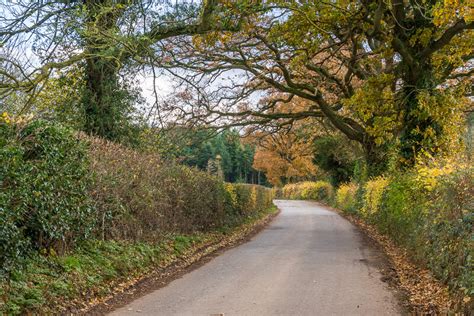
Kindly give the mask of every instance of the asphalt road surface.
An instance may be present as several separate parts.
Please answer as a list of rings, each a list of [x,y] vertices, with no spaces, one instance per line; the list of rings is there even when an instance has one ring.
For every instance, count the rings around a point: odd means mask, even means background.
[[[355,227],[342,217],[312,202],[279,200],[275,202],[281,210],[281,214],[264,230],[248,242],[229,250],[197,269],[172,282],[167,286],[140,298],[128,305],[115,311],[112,315],[288,315],[397,315],[401,313],[395,295],[381,279],[382,275],[379,270],[380,255],[365,240]]]

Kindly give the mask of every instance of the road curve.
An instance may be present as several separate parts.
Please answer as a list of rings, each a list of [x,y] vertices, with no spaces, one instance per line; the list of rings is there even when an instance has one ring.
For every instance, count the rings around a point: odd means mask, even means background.
[[[357,229],[341,216],[312,202],[277,200],[276,203],[282,212],[268,227],[249,242],[227,251],[201,267],[172,282],[167,286],[140,298],[128,305],[115,311],[111,315],[215,315],[397,315],[401,313],[395,296],[381,280],[381,275],[375,263],[379,260],[377,252],[365,243]]]

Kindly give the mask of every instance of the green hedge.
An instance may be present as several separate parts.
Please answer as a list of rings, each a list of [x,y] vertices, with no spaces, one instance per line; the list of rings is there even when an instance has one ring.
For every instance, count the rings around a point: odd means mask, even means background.
[[[438,279],[449,285],[452,289],[461,291],[468,296],[474,296],[474,198],[474,173],[472,168],[461,168],[451,173],[437,176],[426,181],[419,174],[411,173],[401,174],[384,179],[380,178],[374,179],[360,186],[354,184],[339,187],[336,194],[336,206],[348,212],[353,213],[355,209],[360,216],[377,227],[379,231],[389,236],[397,243],[410,251],[413,258],[430,269]],[[351,189],[346,189],[350,185]]]
[[[163,161],[156,155],[143,153],[109,142],[77,134],[66,128],[45,121],[17,122],[0,118],[0,276],[8,276],[24,262],[38,254],[49,255],[61,254],[73,250],[77,242],[86,239],[94,239],[155,242],[167,235],[209,231],[241,222],[247,217],[271,206],[273,190],[255,185],[228,184],[206,173],[170,162]]]
[[[7,272],[16,268],[19,263],[25,260],[25,255],[31,250],[40,250],[44,252],[62,252],[74,246],[76,241],[89,237],[94,225],[92,203],[88,196],[88,188],[90,181],[85,143],[76,138],[71,130],[39,121],[23,124],[2,120],[0,126],[0,259],[2,263],[0,271]]]

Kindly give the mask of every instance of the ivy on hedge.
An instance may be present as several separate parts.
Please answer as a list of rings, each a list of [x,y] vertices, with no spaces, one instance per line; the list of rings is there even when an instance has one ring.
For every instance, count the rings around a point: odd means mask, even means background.
[[[112,142],[77,134],[73,130],[45,121],[20,122],[0,118],[0,277],[9,276],[25,262],[39,253],[46,255],[62,254],[68,250],[73,250],[78,242],[87,238],[155,242],[164,236],[175,233],[203,232],[237,224],[248,216],[268,208],[272,205],[273,190],[261,186],[225,184],[219,178],[198,170],[162,160],[159,155],[139,152]]]
[[[93,210],[92,204],[88,197],[87,190],[90,181],[87,157],[87,144],[79,140],[70,129],[38,120],[28,123],[19,123],[3,120],[0,124],[0,259],[0,274],[7,273],[23,262],[29,250],[34,249],[44,252],[63,252],[79,240],[88,237],[94,225],[91,214]]]

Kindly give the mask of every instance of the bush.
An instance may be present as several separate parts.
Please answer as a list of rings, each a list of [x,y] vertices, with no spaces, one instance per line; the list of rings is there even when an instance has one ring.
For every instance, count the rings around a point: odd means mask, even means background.
[[[272,205],[273,190],[259,186],[226,184],[216,177],[200,171],[162,160],[157,155],[139,152],[111,142],[76,134],[72,131],[59,125],[37,120],[29,123],[15,122],[5,115],[0,118],[0,249],[1,273],[12,271],[31,254],[39,252],[46,255],[61,254],[70,249],[79,241],[89,237],[100,239],[147,241],[157,241],[165,235],[207,231],[238,223],[246,217],[268,208]]]
[[[297,184],[286,184],[281,190],[281,196],[282,198],[291,199],[295,199],[297,198],[296,193]]]
[[[307,183],[303,186],[302,195],[302,199],[308,199],[326,202],[330,202],[333,196],[333,189],[330,183],[322,181],[318,181],[316,182],[311,182]]]
[[[90,180],[88,168],[86,144],[74,136],[71,130],[43,121],[34,121],[29,123],[15,122],[4,117],[0,122],[0,251],[1,271],[8,272],[23,260],[30,249],[61,253],[75,244],[78,240],[86,238],[90,233],[94,224],[91,219],[93,211],[87,190]]]
[[[474,173],[472,167],[464,168],[460,167],[442,171],[438,168],[422,168],[420,172],[399,174],[390,178],[378,178],[366,183],[363,191],[360,211],[360,215],[375,225],[379,231],[391,237],[391,239],[411,252],[412,257],[429,268],[439,280],[447,283],[452,289],[461,290],[465,295],[470,296],[474,295],[474,249],[472,242],[474,235],[474,205],[472,197],[474,196]],[[337,200],[342,199],[342,192],[348,189],[341,186],[338,191]]]
[[[460,170],[451,174],[440,177],[438,184],[428,197],[426,216],[426,224],[421,227],[419,240],[426,240],[423,246],[422,258],[426,258],[428,265],[439,279],[446,282],[452,287],[461,289],[467,295],[474,296],[474,195],[474,169]]]
[[[226,184],[216,177],[195,169],[183,166],[167,161],[162,161],[158,155],[149,153],[141,153],[114,143],[98,139],[91,139],[91,168],[95,175],[95,180],[91,193],[97,204],[99,227],[97,231],[101,237],[111,239],[156,240],[169,233],[187,233],[195,231],[205,231],[233,223],[250,214],[270,207],[272,198],[272,190],[260,186],[237,184]]]
[[[361,210],[362,215],[366,216],[375,214],[379,211],[382,203],[382,197],[385,189],[388,185],[389,181],[383,177],[378,177],[374,179],[367,182],[364,187],[363,206]]]
[[[330,183],[324,181],[308,182],[303,182],[292,184],[285,185],[282,190],[282,194],[284,198],[293,199],[306,199],[319,201],[328,203],[332,200],[333,194],[333,189]]]
[[[341,185],[336,192],[335,203],[336,207],[341,209],[347,212],[355,212],[357,209],[357,198],[356,193],[357,195],[358,186],[354,183],[347,183]]]
[[[236,183],[238,184],[228,184],[235,190],[237,199],[237,207],[238,213],[242,216],[248,215],[253,212],[259,212],[264,210],[268,208],[272,205],[274,194],[273,190],[265,187],[256,185],[248,184]]]

